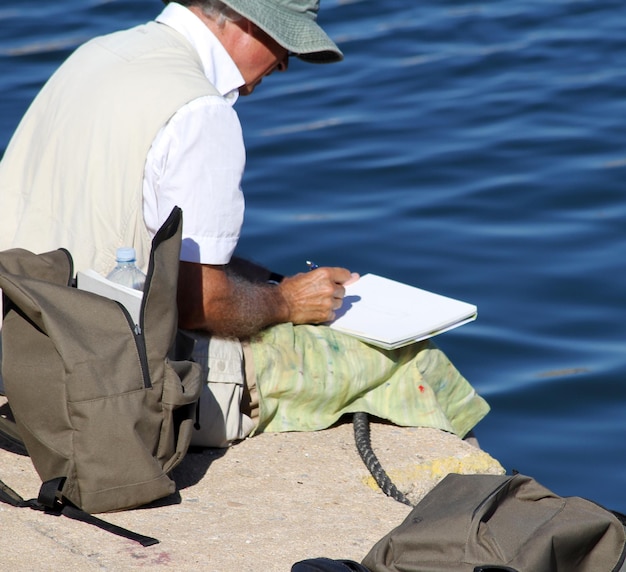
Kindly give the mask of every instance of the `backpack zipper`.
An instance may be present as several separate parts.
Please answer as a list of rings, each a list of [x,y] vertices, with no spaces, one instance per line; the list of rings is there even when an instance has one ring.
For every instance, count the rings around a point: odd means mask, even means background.
[[[139,324],[135,324],[126,308],[121,303],[116,301],[122,310],[132,332],[139,359],[142,372],[143,382],[144,389],[152,389],[152,385],[149,372],[147,352],[145,344],[145,338]]]

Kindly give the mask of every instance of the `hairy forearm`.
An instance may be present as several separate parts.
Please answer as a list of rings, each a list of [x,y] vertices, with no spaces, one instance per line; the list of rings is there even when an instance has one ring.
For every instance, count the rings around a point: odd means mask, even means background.
[[[287,320],[288,310],[278,288],[274,286],[259,282],[251,282],[244,278],[229,273],[231,288],[227,294],[214,301],[212,308],[207,308],[206,313],[208,330],[215,335],[247,338],[268,326],[276,324]]]
[[[179,318],[179,326],[184,329],[205,330],[215,335],[244,338],[251,336],[265,327],[288,319],[288,306],[278,287],[270,285],[260,279],[255,281],[242,277],[237,267],[211,266],[181,262],[179,274],[178,300]]]

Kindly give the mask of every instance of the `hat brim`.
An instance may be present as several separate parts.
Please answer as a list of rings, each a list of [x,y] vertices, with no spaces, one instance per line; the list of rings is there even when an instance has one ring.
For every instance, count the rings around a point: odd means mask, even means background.
[[[283,7],[278,3],[267,0],[221,0],[239,14],[255,24],[282,46],[304,61],[312,63],[331,63],[343,60],[343,53],[317,23],[311,13],[296,13]]]

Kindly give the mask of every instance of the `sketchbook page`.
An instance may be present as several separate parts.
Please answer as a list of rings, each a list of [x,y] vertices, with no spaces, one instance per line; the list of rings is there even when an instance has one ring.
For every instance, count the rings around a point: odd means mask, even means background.
[[[332,328],[354,336],[384,348],[391,349],[434,336],[473,320],[477,314],[477,307],[465,302],[444,296],[372,274],[366,274],[354,283],[347,286],[342,307],[337,312],[335,320],[328,325]]]
[[[143,296],[143,292],[125,286],[111,281],[101,275],[92,269],[77,272],[77,288],[83,290],[88,291],[121,303],[127,309],[135,324],[139,324],[140,309]]]

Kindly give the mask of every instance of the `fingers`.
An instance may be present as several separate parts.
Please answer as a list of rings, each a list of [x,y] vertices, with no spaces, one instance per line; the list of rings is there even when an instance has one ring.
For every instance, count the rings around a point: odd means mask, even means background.
[[[315,271],[327,271],[329,281],[334,282],[335,286],[333,297],[332,310],[338,310],[342,306],[345,295],[345,286],[346,286],[355,282],[361,277],[358,273],[354,273],[342,268],[319,268]]]
[[[357,281],[360,277],[360,276],[358,273],[352,272],[350,278],[344,283],[344,287],[345,286],[352,284]]]
[[[331,282],[341,285],[346,285],[358,279],[359,275],[355,273],[351,273],[348,269],[337,267],[320,267],[311,271],[310,274],[319,273],[317,274],[323,275]]]
[[[323,267],[304,273],[298,274],[283,281],[280,286],[283,295],[288,304],[292,323],[305,323],[318,324],[330,321],[335,318],[335,311],[341,308],[345,294],[345,284],[354,281],[358,276],[343,268]]]

